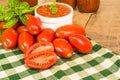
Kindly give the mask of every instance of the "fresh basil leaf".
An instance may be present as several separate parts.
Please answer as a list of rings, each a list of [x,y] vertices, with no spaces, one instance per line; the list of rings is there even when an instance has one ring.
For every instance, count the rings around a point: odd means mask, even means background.
[[[0,43],[1,41],[2,34],[4,30],[0,30]]]
[[[0,16],[0,21],[4,21],[4,16]]]
[[[23,16],[20,16],[20,19],[25,26],[27,23],[27,17],[25,15],[21,15]]]
[[[58,8],[54,7],[52,9],[52,14],[56,14],[58,12]]]
[[[0,38],[2,34],[4,30],[0,30]]]
[[[5,10],[5,6],[0,5],[0,14],[2,15],[3,14]]]
[[[8,2],[8,6],[11,8],[15,7],[14,6],[14,4],[15,0],[9,0]]]
[[[16,9],[14,11],[16,15],[20,15],[20,10]]]
[[[25,9],[20,12],[21,15],[26,13],[30,13],[31,12],[30,8],[29,10],[27,9]]]
[[[15,17],[15,15],[13,11],[8,11],[8,12],[4,14],[4,19],[5,21],[9,21],[12,17]]]
[[[26,9],[30,8],[29,4],[26,2],[20,2],[19,5],[19,9]]]
[[[35,9],[38,5],[35,6],[29,8],[31,9],[29,10],[34,11]]]
[[[15,25],[18,21],[18,18],[11,18],[6,24],[4,27],[5,28],[10,28]]]
[[[13,6],[14,9],[18,9],[19,5],[19,0],[14,0],[14,5],[13,3],[14,8]]]
[[[52,4],[51,3],[49,8],[52,12],[52,14],[56,14],[58,12],[58,8],[56,6],[56,0],[54,0],[54,2]]]

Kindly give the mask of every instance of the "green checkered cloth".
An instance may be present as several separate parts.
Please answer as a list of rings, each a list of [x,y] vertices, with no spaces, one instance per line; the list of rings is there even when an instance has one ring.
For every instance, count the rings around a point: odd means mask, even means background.
[[[120,56],[105,48],[91,40],[91,41],[93,44],[93,48],[91,52],[89,54],[85,55],[81,54],[77,52],[76,51],[72,58],[68,59],[65,59],[59,58],[58,62],[55,65],[48,69],[42,70],[38,70],[32,69],[28,67],[24,64],[24,55],[17,47],[16,49],[7,51],[2,48],[2,46],[0,46],[0,80],[19,80],[17,79],[24,80],[120,80]]]

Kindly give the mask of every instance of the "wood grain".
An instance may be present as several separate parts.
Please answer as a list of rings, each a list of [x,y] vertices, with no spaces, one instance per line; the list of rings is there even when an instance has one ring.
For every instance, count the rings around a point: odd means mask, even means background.
[[[86,29],[88,36],[92,38],[92,39],[100,44],[105,47],[119,54],[120,54],[120,47],[119,49],[120,45],[120,0],[101,0],[100,8],[99,9],[97,13],[92,15],[88,24],[86,27]]]

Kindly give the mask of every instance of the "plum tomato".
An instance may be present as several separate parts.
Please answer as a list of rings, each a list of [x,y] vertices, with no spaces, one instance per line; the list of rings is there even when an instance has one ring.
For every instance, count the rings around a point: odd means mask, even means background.
[[[45,41],[42,42],[38,42],[34,44],[26,51],[25,56],[26,57],[31,54],[36,52],[47,51],[54,51],[54,48],[53,43],[49,42],[43,42]]]
[[[76,50],[80,52],[81,53],[82,53],[86,54],[90,52],[92,48],[92,44],[88,38],[80,34],[75,34],[70,36],[69,35],[69,40],[72,46],[76,48]]]
[[[2,34],[1,40],[2,38],[2,44],[3,48],[7,49],[11,49],[16,47],[18,38],[18,34],[17,31],[12,28],[9,28],[5,30]]]
[[[38,69],[44,69],[49,68],[54,65],[57,61],[58,59],[56,53],[52,51],[42,51],[40,52],[36,52],[32,54],[31,54],[27,57],[24,59],[25,64],[29,67],[31,68]]]
[[[27,19],[27,20],[33,16],[35,15],[28,13],[25,14],[25,15]]]
[[[41,29],[41,22],[39,18],[34,16],[33,16],[29,17],[29,18],[27,22],[27,26],[29,33],[31,33],[33,35],[38,35],[40,33]]]
[[[34,44],[34,39],[32,35],[30,33],[26,32],[23,32],[19,34],[18,41],[18,45],[19,49],[25,53],[27,51],[25,50],[29,50],[27,49]]]
[[[28,31],[27,27],[24,25],[22,25],[18,27],[17,30],[17,31],[19,34],[24,31]]]
[[[0,30],[4,30],[4,26],[6,25],[6,22],[2,21],[4,22],[0,22]]]
[[[54,47],[56,52],[60,57],[65,58],[69,58],[73,55],[73,51],[72,47],[66,39],[60,38],[56,38],[53,42]]]
[[[65,25],[58,28],[55,33],[55,36],[59,38],[68,38],[70,35],[75,34],[79,34],[86,35],[85,29],[80,25],[76,24],[67,24],[69,25]]]
[[[46,41],[52,42],[54,38],[54,34],[55,34],[54,30],[53,30],[49,28],[44,28],[46,29],[43,29],[41,33],[37,36],[37,42]]]

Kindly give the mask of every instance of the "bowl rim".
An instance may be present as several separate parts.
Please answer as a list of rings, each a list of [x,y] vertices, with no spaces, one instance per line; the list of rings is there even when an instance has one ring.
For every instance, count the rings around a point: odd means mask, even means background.
[[[68,15],[57,17],[49,17],[43,16],[38,13],[37,14],[37,9],[41,6],[48,4],[52,4],[54,2],[45,2],[45,3],[38,5],[35,9],[35,15],[39,16],[40,18],[41,16],[41,20],[42,18],[44,22],[44,19],[48,19],[56,21],[54,20],[58,19],[56,20],[61,19],[65,20],[63,18],[70,16],[74,17],[73,16],[73,8],[69,5],[65,3],[58,2],[55,4],[61,4],[66,6],[70,8],[70,13],[66,14]]]

